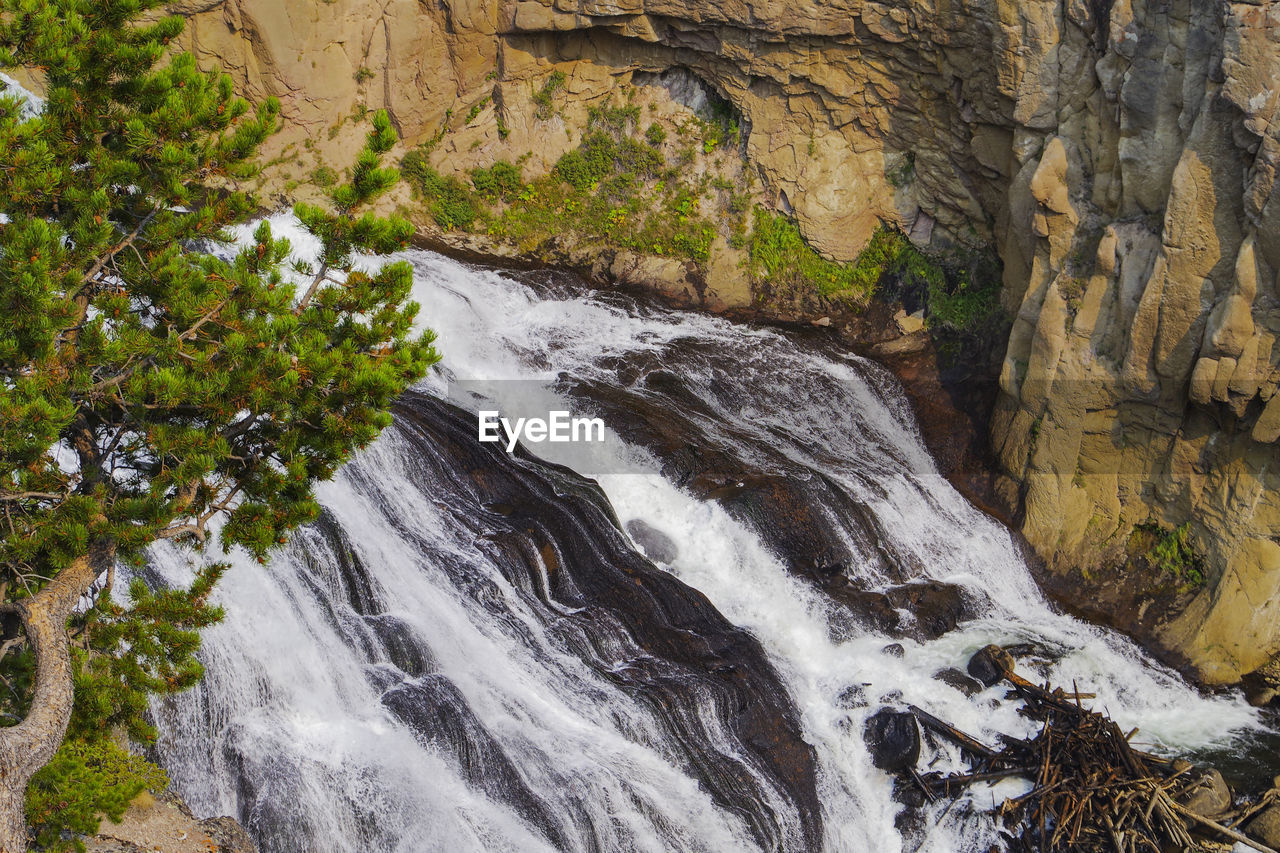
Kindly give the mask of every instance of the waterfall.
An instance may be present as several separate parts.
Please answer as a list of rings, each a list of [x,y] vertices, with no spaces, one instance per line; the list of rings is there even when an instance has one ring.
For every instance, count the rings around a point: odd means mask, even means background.
[[[160,759],[195,812],[238,816],[266,851],[984,851],[1001,842],[983,808],[1026,789],[1018,780],[972,787],[963,797],[978,808],[930,806],[914,817],[892,798],[891,778],[872,767],[861,729],[877,708],[915,704],[985,739],[1032,731],[998,685],[970,696],[940,677],[988,642],[1025,644],[1027,674],[1098,694],[1094,702],[1155,751],[1221,747],[1261,726],[1255,713],[1236,697],[1202,695],[1118,634],[1059,614],[1042,598],[1009,532],[971,506],[936,472],[893,377],[819,336],[748,327],[602,292],[554,273],[504,274],[410,250],[423,319],[438,331],[445,363],[398,404],[395,425],[318,492],[325,513],[263,567],[237,552],[217,595],[229,616],[204,636],[205,680],[193,691],[156,704]],[[557,408],[602,418],[608,427],[603,443],[528,444],[514,454],[476,440],[476,410],[530,417]],[[199,556],[162,543],[146,569],[160,582],[182,582]],[[953,748],[937,744],[922,758],[939,771],[963,766]],[[309,242],[285,216],[272,221],[305,254]]]

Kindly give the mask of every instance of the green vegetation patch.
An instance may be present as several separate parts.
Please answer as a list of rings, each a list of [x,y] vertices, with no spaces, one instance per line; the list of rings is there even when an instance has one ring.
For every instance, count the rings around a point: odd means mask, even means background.
[[[947,257],[934,256],[919,249],[899,230],[882,225],[853,263],[841,263],[824,258],[805,241],[794,219],[755,207],[753,230],[747,242],[752,276],[781,294],[811,291],[858,306],[865,306],[880,290],[892,286],[891,297],[912,294],[925,305],[929,325],[934,334],[953,344],[979,337],[990,337],[989,333],[1006,322],[1000,303],[1001,281],[999,261],[991,252],[970,251],[956,252]]]
[[[415,150],[407,153],[402,162],[402,173],[419,192],[426,201],[428,210],[438,225],[446,230],[451,229],[469,230],[479,214],[476,194],[455,176],[442,176],[429,165],[425,151]]]
[[[718,226],[703,213],[703,201],[715,191],[708,178],[694,178],[677,166],[669,166],[661,149],[662,138],[651,131],[639,134],[640,109],[633,105],[592,108],[580,146],[562,156],[548,175],[524,182],[519,163],[500,161],[471,173],[471,186],[456,177],[443,177],[429,165],[425,149],[408,153],[401,168],[439,226],[448,230],[484,229],[489,235],[531,251],[555,237],[569,233],[588,241],[601,242],[650,254],[707,261]]]
[[[465,124],[471,125],[480,114],[491,102],[491,97],[487,96],[480,101],[472,106],[466,118]]]
[[[704,154],[711,154],[718,148],[737,148],[741,138],[740,127],[737,114],[730,102],[714,93],[708,93],[708,107],[702,115],[696,115],[682,126],[680,130],[683,136],[693,135],[701,140],[701,147]]]
[[[659,179],[666,166],[660,151],[622,132],[614,131],[608,132],[596,130],[587,134],[578,148],[565,154],[554,167],[552,174],[579,191],[587,191],[593,186],[614,178],[623,178],[628,183]]]
[[[1163,528],[1153,521],[1136,526],[1131,542],[1152,567],[1172,576],[1188,590],[1202,586],[1205,581],[1202,558],[1194,549],[1190,540],[1190,523],[1186,522],[1174,529]]]
[[[325,189],[331,188],[338,182],[338,174],[334,169],[326,165],[320,165],[313,170],[312,175],[312,181],[315,185]]]
[[[543,86],[533,94],[532,99],[535,105],[535,117],[540,120],[549,120],[555,114],[553,99],[556,92],[563,88],[566,81],[566,76],[563,71],[555,70],[547,79]]]
[[[487,169],[483,168],[474,170],[471,175],[473,187],[478,194],[485,199],[509,201],[517,197],[523,187],[520,168],[504,160],[499,160]]]
[[[999,299],[1002,287],[998,262],[984,255],[976,255],[968,262],[941,268],[944,274],[928,276],[927,301],[930,325],[935,328],[940,326],[949,331],[971,335],[980,335],[1007,322]],[[922,275],[909,266],[907,274]]]
[[[144,790],[162,792],[168,787],[168,778],[163,770],[140,757],[131,755],[108,737],[89,741],[67,739],[48,765],[35,774],[28,788],[26,802],[26,818],[35,833],[37,844],[47,851],[86,850],[83,842],[69,833],[92,834],[98,832],[100,816],[104,815],[118,822],[131,801]]]
[[[754,277],[768,284],[779,292],[814,290],[823,295],[865,305],[875,293],[876,286],[888,263],[886,259],[896,254],[894,232],[879,229],[856,263],[840,263],[823,258],[804,239],[796,223],[789,218],[755,207],[754,225],[748,244],[751,271]]]
[[[748,243],[752,272],[756,278],[784,291],[813,290],[825,296],[839,299],[858,305],[865,305],[877,292],[886,277],[895,276],[911,285],[947,296],[947,282],[943,267],[914,246],[901,231],[883,226],[878,228],[867,245],[853,263],[841,263],[824,258],[806,242],[793,219],[757,207],[754,216],[754,228]]]

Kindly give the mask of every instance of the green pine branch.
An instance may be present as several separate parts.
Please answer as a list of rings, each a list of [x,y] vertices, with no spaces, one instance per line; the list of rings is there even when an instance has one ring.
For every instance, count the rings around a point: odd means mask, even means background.
[[[386,113],[379,113],[346,182],[332,191],[330,206],[297,205],[296,216],[323,246],[309,283],[299,290],[286,273],[291,248],[262,222],[249,245],[226,260],[209,250],[256,208],[239,183],[256,172],[256,150],[280,125],[280,106],[273,98],[252,106],[234,94],[230,78],[170,49],[183,24],[175,15],[142,21],[160,0],[0,0],[0,67],[22,66],[43,76],[47,99],[40,114],[26,117],[14,98],[0,101],[0,404],[0,611],[25,615],[67,600],[62,581],[74,577],[95,604],[70,619],[75,707],[55,710],[70,737],[29,791],[28,816],[52,845],[63,827],[85,832],[98,812],[115,813],[114,795],[146,775],[106,746],[116,730],[143,741],[153,734],[143,716],[151,696],[188,688],[199,679],[199,632],[222,616],[210,598],[223,567],[204,568],[188,589],[154,590],[135,580],[122,603],[94,587],[87,567],[144,560],[147,546],[162,537],[206,549],[215,519],[225,518],[217,545],[244,547],[261,560],[319,511],[312,490],[390,423],[391,401],[438,359],[431,332],[418,331],[410,265],[390,262],[370,273],[355,269],[357,257],[402,249],[413,234],[407,221],[370,212],[400,175],[380,162],[397,138]],[[29,714],[38,671],[29,641],[19,631],[0,641],[0,740]],[[101,780],[129,778],[114,788]]]

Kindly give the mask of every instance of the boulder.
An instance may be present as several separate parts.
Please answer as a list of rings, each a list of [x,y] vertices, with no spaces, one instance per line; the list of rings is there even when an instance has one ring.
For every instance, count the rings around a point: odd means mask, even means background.
[[[992,686],[1001,680],[1006,673],[1013,671],[1015,665],[1013,657],[999,646],[992,644],[979,649],[970,659],[967,666],[967,673],[986,687]]]
[[[978,681],[955,668],[947,668],[934,673],[933,678],[956,689],[967,697],[975,695],[983,689],[983,685]]]
[[[1229,810],[1232,805],[1232,794],[1222,774],[1216,769],[1208,768],[1199,771],[1196,783],[1178,798],[1179,803],[1190,811],[1207,818],[1212,818]]]
[[[848,709],[860,707],[867,705],[866,694],[865,688],[870,685],[862,684],[853,684],[844,688],[836,699],[836,706]]]
[[[1245,676],[1241,683],[1247,702],[1253,707],[1264,707],[1270,705],[1280,693],[1275,685],[1254,677],[1250,674]]]
[[[1252,672],[1245,675],[1241,680],[1241,684],[1248,702],[1255,707],[1262,707],[1272,704],[1280,694],[1280,661],[1273,659],[1263,666]]]
[[[231,817],[223,816],[203,820],[199,822],[199,827],[207,834],[212,842],[218,845],[219,853],[258,853],[258,848],[243,826]]]
[[[909,314],[903,309],[899,309],[894,318],[900,331],[904,335],[909,335],[922,330],[925,326],[925,322],[923,309],[919,310],[914,313]]]
[[[873,764],[878,768],[895,773],[914,766],[919,757],[920,749],[920,731],[915,716],[908,712],[882,709],[869,718],[864,729],[864,738],[870,750]]]
[[[1261,843],[1274,849],[1280,847],[1280,805],[1271,805],[1250,820],[1245,827],[1245,832],[1248,836]]]
[[[895,608],[909,612],[914,618],[914,624],[903,633],[918,639],[925,640],[935,639],[956,628],[959,623],[976,616],[963,587],[941,581],[920,580],[889,588],[886,592],[887,599]]]
[[[627,532],[636,543],[645,556],[655,563],[670,564],[674,563],[679,553],[677,545],[669,536],[640,519],[631,519],[624,525]]]

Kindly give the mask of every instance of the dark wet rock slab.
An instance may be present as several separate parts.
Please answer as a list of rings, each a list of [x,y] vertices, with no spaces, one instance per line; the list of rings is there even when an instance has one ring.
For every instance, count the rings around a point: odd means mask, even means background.
[[[407,393],[396,406],[397,429],[415,447],[426,481],[459,483],[469,505],[453,507],[472,514],[484,534],[480,542],[516,587],[545,605],[549,627],[599,672],[650,706],[682,748],[685,767],[722,806],[742,814],[764,846],[816,848],[822,835],[814,749],[803,740],[797,712],[771,663],[755,638],[728,622],[703,595],[662,570],[631,547],[601,489],[571,471],[477,442],[474,416],[427,395]],[[701,715],[711,708],[740,744],[737,752],[718,749]],[[793,807],[796,817],[782,822],[768,804],[778,794]],[[799,824],[802,838],[788,838],[786,826]],[[762,784],[774,788],[775,796],[766,796]],[[619,649],[631,650],[618,660]]]
[[[919,726],[914,715],[910,712],[882,709],[871,716],[865,724],[864,737],[870,751],[874,766],[890,772],[898,772],[915,766],[920,754],[921,742]]]
[[[530,789],[500,745],[484,728],[460,691],[444,675],[433,674],[398,685],[383,695],[382,702],[422,740],[445,754],[451,754],[468,782],[496,800],[510,803],[519,813],[544,832],[550,842],[561,850],[569,847],[549,806]]]
[[[881,633],[921,640],[936,639],[979,613],[983,604],[958,585],[920,578],[925,569],[912,554],[896,547],[869,507],[851,496],[851,491],[823,475],[790,463],[786,456],[743,429],[739,435],[719,418],[707,402],[689,393],[686,383],[656,356],[647,355],[617,366],[617,384],[564,379],[563,390],[585,402],[594,413],[604,416],[622,438],[651,452],[662,466],[663,475],[701,499],[716,501],[736,519],[755,531],[792,573],[809,581],[849,609],[859,623]],[[868,586],[866,577],[889,578],[893,584]],[[873,495],[879,491],[872,475],[861,486]],[[715,421],[717,432],[713,437],[704,426]]]

